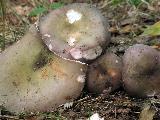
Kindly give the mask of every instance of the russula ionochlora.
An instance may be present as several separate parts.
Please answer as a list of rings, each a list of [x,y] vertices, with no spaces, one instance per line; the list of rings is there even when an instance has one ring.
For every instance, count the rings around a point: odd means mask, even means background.
[[[123,58],[123,62],[124,66],[123,69],[123,78],[124,86],[127,92],[131,95],[133,95],[139,97],[146,97],[159,96],[160,94],[160,52],[154,49],[149,46],[141,44],[137,44],[128,48],[125,53]]]
[[[73,4],[67,5],[59,9],[53,11],[46,16],[42,19],[40,20],[39,29],[45,44],[48,46],[49,50],[62,57],[68,59],[73,60],[77,60],[83,62],[88,60],[92,60],[100,56],[103,50],[107,45],[108,44],[110,39],[110,35],[108,31],[109,27],[109,25],[107,19],[103,17],[100,11],[96,8],[88,4],[84,3],[75,3]]]
[[[85,73],[86,65],[75,62],[68,61],[56,56],[47,49],[43,44],[36,32],[35,28],[31,27],[27,34],[17,43],[8,48],[0,54],[0,105],[2,105],[12,112],[21,112],[28,111],[26,112],[42,111],[46,111],[50,110],[54,107],[56,107],[61,104],[71,101],[80,95],[84,85],[85,79]]]
[[[85,75],[87,67],[83,62],[96,59],[103,51],[109,42],[110,38],[110,34],[108,31],[109,26],[107,20],[102,15],[98,9],[88,4],[82,3],[74,3],[53,11],[46,16],[40,19],[39,23],[36,27],[32,26],[24,37],[18,42],[8,48],[0,54],[0,105],[6,107],[9,111],[14,112],[22,112],[47,111],[52,109],[56,107],[61,104],[72,101],[79,96],[84,86],[86,76]],[[106,79],[108,80],[111,78],[113,81],[108,83],[114,84],[116,85],[111,88],[115,89],[117,84],[120,84],[116,81],[119,77],[118,76],[119,68],[115,69],[113,62],[113,67],[107,66],[107,74],[112,75]],[[117,59],[118,63],[115,64],[120,65],[120,60],[116,56],[108,55],[112,57]],[[111,60],[107,60],[111,63]]]
[[[89,65],[88,72],[87,83],[87,87],[89,91],[89,92],[93,93],[97,93],[99,94],[105,92],[111,92],[120,87],[121,81],[122,62],[121,58],[116,55],[113,53],[109,53],[107,52],[91,64]]]

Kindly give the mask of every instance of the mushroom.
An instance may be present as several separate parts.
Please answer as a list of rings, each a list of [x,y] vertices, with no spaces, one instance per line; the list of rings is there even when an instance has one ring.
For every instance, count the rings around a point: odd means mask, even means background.
[[[55,55],[48,50],[43,44],[36,31],[35,27],[32,26],[27,34],[17,43],[13,45],[0,54],[0,104],[7,108],[9,111],[17,113],[18,112],[22,112],[47,111],[52,109],[63,103],[67,102],[72,101],[79,96],[84,86],[85,78],[86,65],[75,62],[68,61],[61,58]]]
[[[110,38],[110,34],[108,30],[109,29],[109,25],[107,19],[103,17],[100,11],[96,8],[88,4],[84,3],[72,3],[74,4],[67,5],[59,9],[53,11],[46,16],[44,17],[40,20],[39,29],[45,44],[48,46],[49,50],[62,57],[63,58],[71,60],[75,60],[83,62],[85,61],[92,60],[98,57],[102,53],[104,48],[106,47],[109,42]]]
[[[141,44],[137,44],[128,48],[125,53],[123,59],[123,65],[124,63],[123,72],[123,80],[125,88],[128,93],[133,96],[142,97],[147,97],[156,96],[160,95],[160,52],[154,49],[149,46]]]
[[[121,58],[114,54],[115,53],[110,53],[108,52],[106,53],[91,64],[89,66],[88,70],[87,87],[89,91],[89,92],[94,93],[100,94],[101,93],[107,92],[109,93],[115,90],[120,87],[121,81],[122,62]]]

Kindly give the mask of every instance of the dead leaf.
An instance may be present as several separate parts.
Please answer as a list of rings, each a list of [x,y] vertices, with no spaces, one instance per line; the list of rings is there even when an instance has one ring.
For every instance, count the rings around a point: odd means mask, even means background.
[[[151,47],[155,49],[159,49],[160,51],[160,44],[155,45],[151,46]]]
[[[146,29],[144,31],[142,35],[146,36],[144,35],[155,36],[159,36],[160,34],[160,21],[154,24],[155,25],[150,26]]]
[[[111,33],[118,33],[119,32],[116,26],[112,26],[114,27],[110,27],[109,30]]]
[[[153,118],[156,112],[156,110],[152,109],[151,110],[151,105],[147,104],[145,105],[144,105],[143,109],[140,114],[139,120],[153,120]]]
[[[132,26],[131,25],[128,25],[124,26],[122,29],[121,27],[120,33],[128,33],[132,31]]]
[[[23,7],[19,5],[18,5],[14,7],[15,10],[18,15],[27,16],[31,10],[31,7],[25,6]]]

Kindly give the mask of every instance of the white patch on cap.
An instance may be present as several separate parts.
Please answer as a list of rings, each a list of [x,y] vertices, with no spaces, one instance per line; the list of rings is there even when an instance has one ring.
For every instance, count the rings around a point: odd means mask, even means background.
[[[104,118],[100,118],[99,114],[97,113],[93,114],[89,119],[86,120],[104,120]]]
[[[117,63],[120,61],[116,60],[116,64]]]
[[[72,9],[70,10],[68,10],[66,14],[68,20],[70,24],[72,24],[77,21],[81,19],[82,15],[82,14]]]
[[[75,44],[73,43],[77,40],[73,37],[70,37],[67,41],[69,45],[70,46],[74,46]]]
[[[49,44],[48,48],[49,46],[49,50],[53,50],[51,49],[53,48],[51,44]]]
[[[73,47],[70,51],[70,53],[74,59],[78,59],[82,58],[82,51],[78,49],[74,48]]]
[[[50,37],[52,36],[48,34],[44,34],[45,37]]]
[[[77,81],[81,83],[84,83],[85,81],[86,76],[84,75],[80,75],[77,77]]]
[[[101,55],[102,51],[102,48],[99,46],[95,47],[97,48],[90,49],[86,51],[84,51],[82,55],[83,57],[84,58],[88,60],[92,60],[96,58],[100,55]]]

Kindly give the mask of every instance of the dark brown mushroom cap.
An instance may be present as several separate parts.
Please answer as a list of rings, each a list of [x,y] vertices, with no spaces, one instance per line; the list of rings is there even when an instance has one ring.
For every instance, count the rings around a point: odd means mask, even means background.
[[[101,93],[105,91],[111,90],[111,92],[120,87],[121,81],[122,62],[121,58],[116,55],[112,53],[106,53],[106,54],[97,59],[95,62],[90,65],[89,64],[88,74],[87,83],[87,87],[89,91],[89,92],[94,93]]]
[[[74,3],[53,11],[43,18],[43,20],[41,19],[39,27],[40,28],[40,32],[45,43],[51,51],[60,56],[67,59],[74,60],[78,60],[83,61],[92,60],[96,58],[101,54],[103,50],[107,45],[109,43],[110,35],[108,31],[109,26],[106,18],[104,18],[98,9],[88,4],[84,3]]]
[[[142,97],[158,95],[160,92],[160,52],[154,49],[149,46],[141,44],[137,44],[127,49],[124,55],[123,60],[124,67],[123,68],[123,80],[126,91],[131,95],[137,96],[138,97]]]

